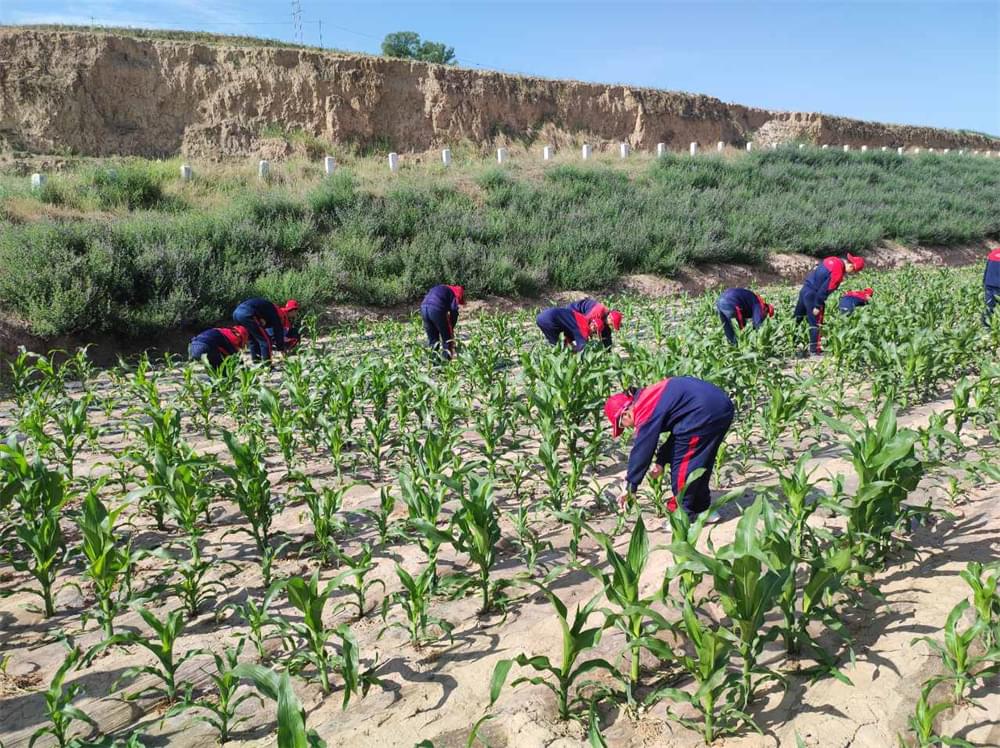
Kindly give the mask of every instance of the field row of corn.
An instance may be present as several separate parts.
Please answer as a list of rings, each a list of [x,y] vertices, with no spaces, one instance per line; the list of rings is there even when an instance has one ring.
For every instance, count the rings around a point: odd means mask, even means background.
[[[823,359],[797,360],[806,333],[781,314],[729,349],[708,296],[665,303],[616,298],[626,318],[613,350],[574,355],[542,345],[527,315],[486,315],[462,324],[459,356],[450,366],[432,363],[415,322],[365,325],[308,341],[274,371],[231,360],[214,373],[197,364],[147,360],[97,372],[82,351],[70,357],[22,355],[12,364],[11,399],[0,412],[6,439],[0,450],[0,590],[20,606],[39,601],[28,625],[0,633],[0,660],[31,658],[26,642],[67,645],[26,733],[54,745],[142,745],[143,736],[203,721],[222,743],[262,727],[259,703],[275,702],[278,745],[319,745],[333,728],[309,725],[300,694],[335,695],[346,710],[399,686],[393,665],[433,651],[445,668],[458,627],[501,635],[510,616],[544,598],[560,624],[561,640],[522,642],[493,661],[468,741],[489,743],[490,718],[511,703],[511,688],[546,687],[554,696],[551,719],[581,723],[581,738],[602,746],[608,726],[656,711],[712,740],[757,729],[768,690],[828,677],[850,681],[843,665],[853,656],[850,620],[859,609],[877,610],[879,574],[911,553],[911,530],[963,503],[966,492],[999,479],[996,445],[1000,435],[1000,326],[982,326],[979,271],[909,270],[879,277],[879,301],[850,316],[827,320]],[[599,407],[610,392],[673,375],[694,375],[729,392],[739,413],[718,459],[719,507],[739,514],[732,542],[714,545],[715,527],[665,510],[670,486],[656,480],[621,514],[607,490],[622,473],[623,444],[612,444]],[[976,605],[949,618],[944,647],[954,698],[944,706],[919,704],[907,744],[935,745],[934,719],[997,669],[997,567],[969,567]],[[111,659],[128,664],[107,691],[83,697],[82,681]],[[896,412],[944,399],[919,428],[900,427]],[[103,709],[113,692],[135,704],[139,714],[117,723]],[[666,567],[653,565],[652,528],[667,523]],[[833,454],[850,461],[847,473],[817,470]],[[567,581],[581,572],[594,583],[583,597]],[[778,288],[767,296],[788,310],[793,292]],[[955,647],[956,626],[974,610],[976,616]],[[913,501],[919,484],[940,500]]]

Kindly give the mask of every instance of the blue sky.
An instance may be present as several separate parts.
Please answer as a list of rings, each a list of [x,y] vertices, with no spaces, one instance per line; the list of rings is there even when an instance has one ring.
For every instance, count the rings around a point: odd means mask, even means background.
[[[923,2],[895,1],[814,2],[810,0],[763,2],[539,2],[336,2],[301,0],[304,42],[318,44],[320,20],[324,46],[377,53],[382,36],[391,31],[414,30],[426,38],[452,44],[462,65],[561,78],[630,84],[708,94],[729,101],[781,110],[816,111],[881,121],[980,130],[1000,135],[1000,0]],[[0,23],[62,22],[192,29],[293,39],[289,0],[135,0],[127,3],[108,0],[0,0]]]

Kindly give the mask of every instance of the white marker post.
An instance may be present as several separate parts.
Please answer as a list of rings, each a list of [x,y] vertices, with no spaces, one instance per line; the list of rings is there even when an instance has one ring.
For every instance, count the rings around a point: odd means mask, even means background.
[[[888,147],[886,146],[882,146],[880,150],[883,152],[887,152],[888,151]]]
[[[182,164],[180,167],[180,176],[182,181],[187,182],[192,180],[193,176],[193,172],[192,167],[188,164]]]
[[[951,151],[950,150],[949,148],[945,148],[943,151],[943,153],[947,154]]]
[[[258,177],[262,180],[266,180],[269,176],[269,162],[266,160],[260,160],[258,166]]]
[[[689,152],[692,157],[697,155],[698,151],[698,142],[691,142],[689,146]]]
[[[718,141],[717,144],[717,152],[722,153],[725,147],[725,143],[722,141]]]
[[[335,172],[336,166],[336,162],[333,156],[326,156],[324,159],[324,174],[327,176],[331,176]]]
[[[667,151],[667,145],[661,142],[657,144],[656,154],[658,158],[666,155]]]
[[[498,164],[502,164],[506,162],[508,154],[507,149],[503,147],[497,148],[497,160]]]
[[[39,173],[33,173],[31,176],[31,190],[36,191],[41,190],[45,185],[47,180],[46,175]]]
[[[747,142],[746,145],[746,151],[751,153],[753,146],[752,142]]]
[[[919,155],[921,150],[920,147],[915,147],[913,150],[913,154],[918,155]]]
[[[861,148],[861,152],[867,152],[868,150],[868,149],[867,145],[862,145]]]
[[[589,160],[592,154],[592,147],[588,144],[583,144],[581,154],[583,160]]]
[[[628,142],[621,142],[619,147],[620,157],[621,159],[625,159],[628,157],[630,148]]]
[[[441,152],[442,163],[446,167],[450,166],[452,159],[452,155],[450,149],[444,148]]]
[[[390,152],[388,156],[388,163],[390,172],[395,173],[398,171],[399,165],[399,161],[398,154],[394,152]]]
[[[845,144],[843,147],[843,151],[845,152],[849,152],[850,150],[850,145]]]
[[[803,150],[805,148],[805,144],[801,143],[797,146],[799,150]]]
[[[829,148],[829,144],[826,144],[822,145],[822,150],[828,150]]]
[[[905,147],[898,147],[897,150],[898,155],[904,155],[905,151]]]
[[[549,145],[543,148],[543,160],[548,161],[552,160],[554,152],[553,147]]]

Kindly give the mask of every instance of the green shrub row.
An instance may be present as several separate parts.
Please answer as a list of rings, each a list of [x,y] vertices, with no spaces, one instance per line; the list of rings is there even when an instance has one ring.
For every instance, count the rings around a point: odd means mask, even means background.
[[[109,221],[0,223],[0,306],[26,319],[37,334],[46,336],[89,329],[145,334],[170,326],[204,324],[227,318],[232,306],[251,292],[277,297],[294,295],[308,305],[336,301],[383,305],[416,301],[427,287],[442,281],[463,283],[472,294],[533,295],[546,288],[600,289],[626,273],[674,274],[686,262],[759,262],[771,251],[795,251],[817,256],[848,250],[859,252],[883,239],[940,244],[960,243],[1000,235],[1000,164],[989,159],[785,149],[733,158],[667,156],[632,177],[609,165],[558,165],[534,181],[499,167],[481,174],[475,189],[461,190],[431,173],[379,194],[366,190],[344,169],[300,197],[280,188],[227,192],[225,206],[214,210],[188,208],[161,190],[167,166],[127,162],[112,175],[98,169],[83,183],[103,206],[130,210]]]

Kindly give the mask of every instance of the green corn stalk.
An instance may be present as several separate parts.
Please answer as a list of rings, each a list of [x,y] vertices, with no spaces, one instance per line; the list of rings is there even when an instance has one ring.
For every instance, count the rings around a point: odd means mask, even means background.
[[[405,532],[400,523],[392,520],[392,515],[396,505],[396,500],[390,486],[382,486],[379,491],[379,506],[378,510],[368,509],[362,509],[361,513],[373,521],[378,532],[380,546],[388,546],[391,541],[405,536]]]
[[[987,649],[993,649],[1000,641],[1000,592],[998,588],[1000,584],[1000,568],[996,563],[985,566],[979,562],[970,562],[960,575],[973,591],[972,606],[975,611],[977,619],[983,626],[984,643]],[[988,572],[988,576],[984,580],[983,576],[984,572]]]
[[[549,600],[557,612],[562,632],[562,652],[560,661],[556,665],[546,656],[528,656],[522,653],[511,659],[500,660],[495,667],[490,682],[490,705],[495,704],[514,664],[523,667],[528,667],[541,675],[520,677],[511,682],[512,687],[525,683],[546,686],[556,695],[558,715],[561,720],[569,720],[576,704],[590,702],[580,692],[585,683],[578,684],[576,696],[570,694],[580,677],[590,673],[603,670],[612,677],[617,677],[617,670],[612,664],[601,658],[588,659],[576,665],[580,656],[597,645],[607,624],[586,628],[587,623],[601,595],[594,597],[581,608],[578,604],[571,624],[566,606],[555,594],[538,582],[532,581]]]
[[[439,477],[424,479],[404,471],[399,477],[403,500],[407,507],[410,524],[419,523],[431,526],[436,526],[445,497],[446,487]],[[427,558],[432,592],[437,586],[437,556],[440,543],[438,537],[421,534],[417,541]]]
[[[278,393],[265,385],[259,390],[258,395],[261,407],[268,417],[272,430],[280,448],[287,470],[294,471],[297,461],[297,450],[296,433],[298,428],[295,411],[282,402]]]
[[[312,549],[319,551],[321,563],[328,565],[337,559],[340,550],[336,540],[336,534],[345,532],[348,528],[347,522],[338,516],[346,493],[355,484],[349,483],[335,488],[326,486],[316,489],[307,476],[300,474],[295,474],[296,482],[309,510],[309,517],[313,530],[313,539],[303,546],[303,550]]]
[[[250,680],[260,692],[277,703],[277,748],[326,748],[326,744],[315,731],[306,727],[306,713],[294,692],[288,672],[279,674],[268,668],[259,665],[241,664],[232,669],[235,676]]]
[[[265,642],[269,637],[264,634],[264,627],[274,625],[274,618],[270,612],[270,605],[276,590],[272,587],[265,594],[260,605],[250,598],[239,604],[235,603],[227,605],[224,611],[233,611],[237,613],[249,629],[248,636],[256,651],[259,659],[264,662],[268,657],[265,646]]]
[[[401,628],[407,632],[411,644],[418,649],[440,637],[432,637],[429,633],[431,627],[435,627],[443,634],[451,639],[452,625],[444,619],[433,616],[429,613],[433,585],[434,567],[429,563],[418,576],[411,576],[401,565],[395,564],[395,570],[402,587],[399,591],[384,597],[381,614],[384,622],[387,618],[389,610],[397,604],[402,609],[406,617],[406,623],[392,622],[380,632],[379,637],[392,628]]]
[[[85,661],[88,665],[98,653],[112,646],[138,646],[145,649],[155,657],[157,664],[128,668],[111,687],[116,690],[120,682],[141,675],[155,676],[161,683],[157,686],[151,685],[125,696],[125,700],[133,700],[147,693],[160,694],[173,706],[180,696],[180,707],[190,705],[191,685],[177,682],[177,671],[186,662],[195,657],[208,654],[205,650],[198,648],[192,649],[177,657],[174,648],[184,632],[185,620],[182,610],[170,611],[161,622],[155,613],[133,602],[131,607],[142,619],[154,634],[148,638],[134,632],[118,633],[92,647],[85,656]]]
[[[87,412],[94,399],[90,393],[86,393],[77,400],[68,399],[56,404],[53,410],[53,417],[57,430],[57,437],[53,441],[61,455],[68,479],[72,481],[74,477],[74,464],[81,451],[96,438],[97,431],[88,421]]]
[[[235,647],[227,648],[222,655],[213,654],[216,670],[209,676],[215,689],[214,699],[203,698],[195,701],[193,705],[206,711],[208,715],[196,715],[195,719],[211,725],[218,733],[219,742],[223,744],[230,740],[233,729],[251,718],[247,716],[239,716],[237,712],[240,706],[249,699],[254,699],[263,707],[263,702],[257,694],[250,692],[237,695],[240,685],[240,677],[236,670],[239,666],[239,658],[242,653],[246,639],[241,637]]]
[[[949,702],[939,702],[931,705],[930,698],[931,692],[937,684],[937,680],[924,684],[912,715],[908,719],[908,727],[915,736],[915,747],[920,748],[937,748],[942,745],[957,746],[964,748],[974,748],[973,744],[958,738],[939,736],[934,729],[934,722],[938,715],[953,705]],[[906,746],[907,742],[900,738],[901,745]]]
[[[978,678],[1000,671],[1000,648],[992,648],[980,655],[973,654],[973,646],[983,634],[985,627],[982,621],[976,620],[974,624],[965,630],[959,628],[962,617],[971,606],[967,599],[957,604],[949,614],[944,627],[944,639],[943,643],[926,636],[917,638],[912,641],[925,641],[931,649],[940,656],[947,672],[939,681],[951,681],[953,685],[953,698],[956,703],[962,703],[969,688]]]
[[[355,598],[351,603],[357,608],[356,619],[363,619],[367,612],[366,598],[369,591],[376,586],[381,586],[384,596],[385,590],[385,582],[379,578],[367,580],[367,575],[376,568],[376,564],[372,561],[372,548],[370,544],[362,541],[359,553],[349,554],[338,548],[335,554],[337,558],[349,568],[342,572],[334,579],[333,583],[336,588],[346,590]],[[344,602],[338,609],[349,604]]]
[[[299,673],[307,666],[313,666],[325,694],[331,691],[330,674],[336,672],[343,678],[345,685],[342,707],[346,708],[352,695],[366,695],[370,687],[380,682],[375,674],[375,665],[362,672],[356,639],[348,626],[344,625],[328,628],[323,624],[323,612],[338,580],[331,580],[320,590],[317,570],[310,579],[295,577],[280,581],[275,586],[286,591],[289,602],[304,616],[301,623],[277,616],[274,621],[290,654],[286,661],[290,672]],[[339,652],[332,649],[331,642],[335,635],[341,641]]]
[[[85,690],[78,684],[64,685],[66,675],[80,663],[82,652],[75,647],[70,649],[63,662],[57,670],[44,694],[46,714],[50,723],[34,732],[29,741],[29,748],[33,748],[34,744],[42,737],[51,736],[59,748],[78,745],[81,740],[73,734],[73,722],[82,722],[88,725],[95,731],[99,729],[95,720],[71,703]]]

